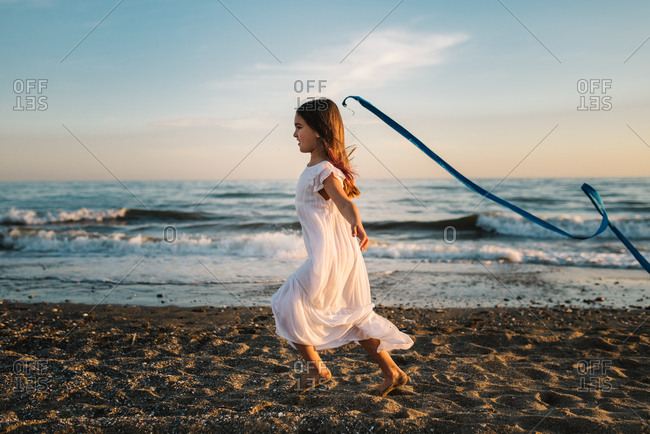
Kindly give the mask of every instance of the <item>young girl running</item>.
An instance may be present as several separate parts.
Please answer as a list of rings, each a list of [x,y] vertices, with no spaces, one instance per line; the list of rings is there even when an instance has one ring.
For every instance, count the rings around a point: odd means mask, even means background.
[[[373,311],[368,277],[362,253],[368,246],[369,241],[362,224],[358,209],[350,199],[360,194],[355,184],[344,142],[344,130],[340,113],[334,101],[324,98],[305,102],[296,111],[294,136],[297,140],[300,151],[312,155],[298,181],[296,193],[295,206],[301,225],[305,246],[309,257],[285,282],[270,299],[276,325],[276,332],[298,351],[307,363],[307,371],[298,381],[293,390],[302,392],[331,379],[331,374],[320,358],[317,350],[339,347],[350,342],[358,342],[380,366],[385,378],[378,391],[379,396],[385,396],[392,390],[407,383],[408,377],[394,362],[388,352],[395,349],[409,349],[413,344],[411,338],[390,322]]]

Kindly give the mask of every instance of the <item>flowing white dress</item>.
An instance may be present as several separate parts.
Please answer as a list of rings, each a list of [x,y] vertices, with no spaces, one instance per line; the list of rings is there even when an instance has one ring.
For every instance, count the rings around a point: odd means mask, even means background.
[[[331,199],[326,200],[317,192],[323,188],[323,182],[331,173],[343,183],[345,175],[330,162],[325,160],[313,166],[307,166],[299,178],[296,191],[295,206],[301,225],[304,242],[309,258],[291,275],[270,299],[276,325],[276,334],[287,340],[293,348],[295,343],[314,346],[316,350],[339,347],[348,343],[371,338],[381,340],[377,351],[411,348],[413,340],[393,324],[373,311],[368,276],[358,240],[351,235],[351,227]]]

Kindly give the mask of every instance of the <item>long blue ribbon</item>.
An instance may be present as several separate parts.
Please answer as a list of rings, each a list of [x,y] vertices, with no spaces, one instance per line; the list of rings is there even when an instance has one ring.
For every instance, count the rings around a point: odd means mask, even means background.
[[[348,96],[342,102],[343,106],[347,106],[346,99],[351,98],[357,100],[361,105],[374,114],[392,128],[411,142],[433,160],[441,166],[462,183],[475,192],[511,210],[538,225],[561,235],[575,239],[585,240],[596,236],[603,232],[608,226],[648,273],[650,273],[650,264],[615,225],[610,221],[603,203],[597,191],[585,182],[581,188],[601,215],[602,219],[599,228],[591,236],[580,236],[569,233],[491,193],[464,176],[445,161],[398,123],[364,99],[358,96]]]

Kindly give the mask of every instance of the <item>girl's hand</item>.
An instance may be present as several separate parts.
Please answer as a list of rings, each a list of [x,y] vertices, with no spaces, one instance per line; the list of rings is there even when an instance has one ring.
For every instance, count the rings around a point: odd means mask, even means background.
[[[367,248],[369,244],[369,238],[368,238],[362,225],[360,224],[355,224],[357,225],[352,225],[352,236],[354,237],[358,237],[361,251],[365,251]]]

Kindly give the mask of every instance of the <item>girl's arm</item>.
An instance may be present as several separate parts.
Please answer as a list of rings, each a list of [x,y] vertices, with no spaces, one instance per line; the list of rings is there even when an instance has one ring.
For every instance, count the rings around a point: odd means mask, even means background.
[[[369,240],[363,227],[358,209],[356,206],[347,196],[340,181],[331,174],[323,182],[324,189],[327,194],[335,204],[343,216],[351,225],[351,232],[353,237],[358,237],[360,240],[360,246],[362,252],[369,246]]]

